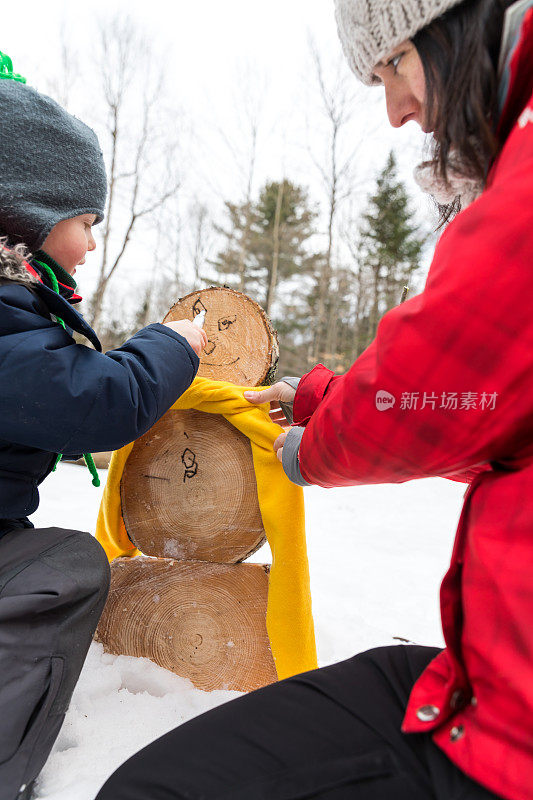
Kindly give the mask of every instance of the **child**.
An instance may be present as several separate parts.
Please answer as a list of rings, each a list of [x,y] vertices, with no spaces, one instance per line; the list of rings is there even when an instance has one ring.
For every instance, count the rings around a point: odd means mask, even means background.
[[[5,57],[0,57],[0,111],[3,125],[0,152],[0,376],[0,676],[0,800],[29,799],[32,784],[44,764],[60,728],[107,595],[110,572],[103,549],[89,533],[58,528],[35,529],[28,518],[38,507],[38,486],[54,467],[59,456],[119,448],[146,432],[190,385],[199,365],[198,357],[206,341],[205,333],[188,322],[148,325],[119,348],[103,355],[97,336],[74,306],[80,301],[72,275],[96,246],[90,228],[103,219],[107,180],[96,134],[50,99],[25,85]],[[76,343],[71,332],[82,333],[96,349]]]

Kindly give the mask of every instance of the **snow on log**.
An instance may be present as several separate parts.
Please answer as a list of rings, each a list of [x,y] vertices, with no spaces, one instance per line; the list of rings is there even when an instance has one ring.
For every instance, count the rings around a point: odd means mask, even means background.
[[[257,487],[249,439],[221,416],[192,410],[178,411],[169,410],[146,434],[137,440],[126,463],[121,483],[121,495],[123,519],[131,541],[146,555],[225,563],[234,563],[244,560],[264,543],[265,537],[257,496]]]
[[[110,653],[149,658],[157,664],[193,682],[196,687],[208,691],[219,689],[250,691],[278,680],[266,629],[266,610],[268,587],[268,567],[248,564],[224,565],[139,557],[116,559],[111,566],[112,578],[109,596],[95,636]]]
[[[198,375],[216,380],[224,380],[245,386],[258,386],[273,382],[279,355],[277,336],[262,308],[246,295],[227,288],[213,287],[194,292],[181,299],[170,309],[163,322],[191,319],[206,310],[204,328],[208,337],[208,345],[202,353]]]

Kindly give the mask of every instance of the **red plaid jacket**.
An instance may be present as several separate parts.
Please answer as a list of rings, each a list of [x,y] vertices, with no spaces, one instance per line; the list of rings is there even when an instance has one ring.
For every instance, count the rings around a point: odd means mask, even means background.
[[[413,688],[403,725],[404,732],[432,732],[433,740],[461,770],[494,792],[510,800],[533,800],[533,96],[533,9],[528,12],[511,65],[512,78],[500,124],[506,140],[483,194],[450,224],[440,239],[423,293],[384,315],[375,340],[344,376],[336,376],[320,364],[301,380],[294,402],[294,424],[306,426],[299,452],[301,473],[308,482],[325,487],[405,481],[430,476],[444,476],[471,481],[458,527],[451,565],[441,587],[442,621],[447,647],[425,671]]]

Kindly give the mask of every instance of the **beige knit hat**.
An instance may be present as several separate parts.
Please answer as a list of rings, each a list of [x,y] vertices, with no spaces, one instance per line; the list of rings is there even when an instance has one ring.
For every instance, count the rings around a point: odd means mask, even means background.
[[[377,63],[402,42],[412,37],[425,26],[454,6],[458,5],[463,0],[335,0],[337,25],[342,47],[351,69],[362,82],[368,85],[374,85],[381,82],[373,78],[373,70]]]

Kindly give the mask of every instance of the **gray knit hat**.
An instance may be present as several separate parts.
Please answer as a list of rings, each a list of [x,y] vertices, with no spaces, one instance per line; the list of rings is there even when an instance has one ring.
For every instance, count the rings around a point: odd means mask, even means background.
[[[451,8],[459,4],[463,0],[335,0],[337,25],[342,47],[351,69],[362,82],[368,85],[379,83],[373,76],[373,70],[377,63],[404,41],[411,38],[424,27]]]
[[[102,153],[95,133],[77,118],[69,114],[53,100],[16,79],[6,79],[4,75],[0,81],[0,235],[6,235],[12,243],[22,242],[32,251],[38,250],[53,227],[62,220],[83,214],[95,214],[99,223],[103,219],[107,189],[107,182]]]

